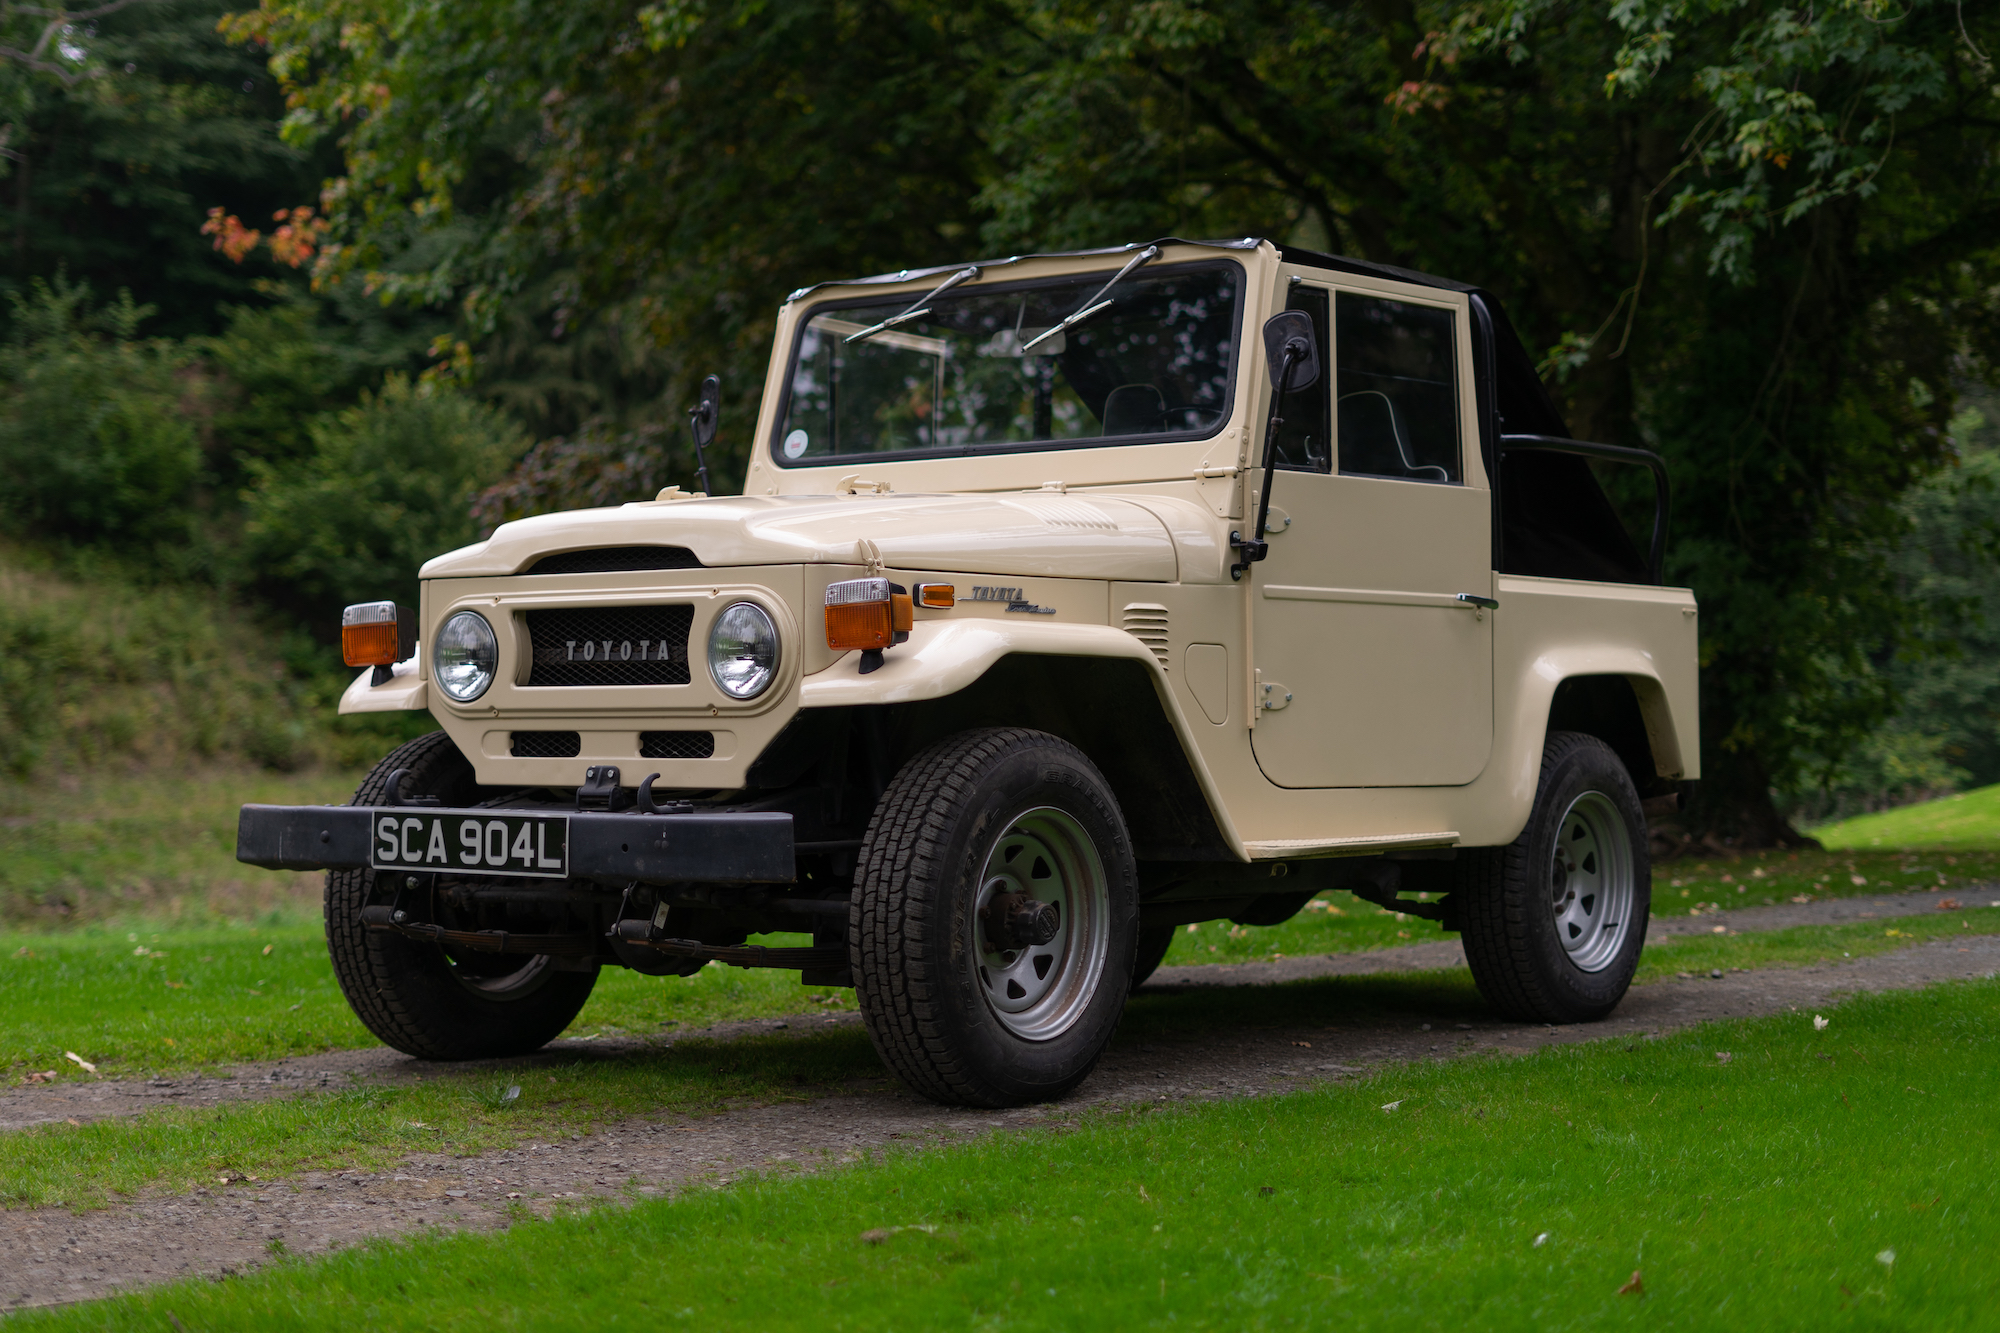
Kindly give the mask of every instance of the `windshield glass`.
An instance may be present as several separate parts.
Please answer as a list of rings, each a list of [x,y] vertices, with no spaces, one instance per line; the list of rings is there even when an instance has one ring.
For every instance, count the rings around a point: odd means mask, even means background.
[[[802,327],[776,450],[780,463],[797,464],[860,455],[988,452],[1092,441],[1139,443],[1208,435],[1226,421],[1240,302],[1241,269],[1231,262],[1140,269],[1096,298],[1106,305],[1055,334],[1035,339],[1077,312],[1103,287],[1116,269],[1002,289],[970,283],[930,300],[926,312],[848,342],[909,307],[914,294],[818,308]]]

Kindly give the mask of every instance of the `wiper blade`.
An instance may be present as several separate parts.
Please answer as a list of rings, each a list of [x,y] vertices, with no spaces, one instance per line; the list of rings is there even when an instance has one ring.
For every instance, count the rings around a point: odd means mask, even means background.
[[[1077,310],[1057,324],[1045,330],[1021,346],[1024,355],[1029,349],[1114,304],[1114,300],[1102,299],[1119,282],[1137,268],[1159,256],[1161,252],[1157,245],[1151,245],[1132,258],[1114,277],[1095,293]]]
[[[930,313],[928,303],[944,292],[964,282],[977,278],[982,270],[977,266],[969,266],[954,274],[922,297],[911,307],[900,313],[850,335],[844,340],[844,344],[850,344]]]

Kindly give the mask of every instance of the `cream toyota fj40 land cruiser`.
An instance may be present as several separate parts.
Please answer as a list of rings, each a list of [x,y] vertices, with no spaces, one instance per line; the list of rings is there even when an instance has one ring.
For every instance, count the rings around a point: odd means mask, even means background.
[[[881,1057],[917,1091],[941,1101],[994,1106],[1058,1098],[1085,1078],[1176,927],[1209,919],[1275,925],[1332,887],[1460,931],[1477,985],[1499,1011],[1560,1023],[1603,1017],[1627,991],[1646,934],[1651,880],[1642,803],[1696,776],[1696,607],[1688,590],[1658,586],[1668,507],[1664,469],[1650,452],[1573,441],[1496,301],[1458,283],[1248,239],[1026,257],[827,284],[795,292],[781,311],[743,496],[681,495],[519,521],[425,565],[418,611],[375,602],[346,609],[347,710],[428,709],[443,727],[386,757],[345,807],[243,807],[238,857],[269,868],[326,869],[325,924],[338,980],[362,1021],[391,1047],[434,1060],[526,1053],[565,1029],[605,964],[682,977],[709,963],[797,969],[810,984],[852,985]],[[1650,552],[1642,558],[1592,471],[1590,457],[1650,466],[1657,486]],[[746,946],[750,932],[809,931],[811,947]],[[696,442],[714,430],[706,396]]]

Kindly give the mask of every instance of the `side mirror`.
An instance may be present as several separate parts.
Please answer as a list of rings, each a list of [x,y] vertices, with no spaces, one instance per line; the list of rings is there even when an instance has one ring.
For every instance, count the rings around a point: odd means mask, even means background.
[[[687,412],[697,458],[702,494],[714,494],[705,457],[705,448],[715,439],[719,415],[720,387],[719,377],[710,374],[702,382],[698,404]]]
[[[1281,394],[1311,387],[1321,377],[1320,356],[1310,315],[1302,311],[1285,311],[1270,318],[1263,327],[1262,334],[1274,391]],[[1290,364],[1289,380],[1285,377],[1288,360]]]
[[[711,374],[701,383],[699,403],[688,413],[697,449],[705,449],[715,438],[719,414],[720,386],[719,377]]]

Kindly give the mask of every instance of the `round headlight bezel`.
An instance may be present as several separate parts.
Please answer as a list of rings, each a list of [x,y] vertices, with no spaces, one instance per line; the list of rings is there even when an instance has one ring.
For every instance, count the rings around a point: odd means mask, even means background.
[[[765,694],[778,679],[783,664],[782,637],[776,619],[768,609],[754,601],[739,600],[726,607],[711,620],[707,638],[706,653],[711,681],[730,700],[741,703],[751,702]],[[769,642],[768,660],[756,662],[749,674],[734,677],[725,670],[727,664],[754,660],[752,637],[761,637]],[[747,636],[735,627],[750,620],[762,627],[755,636]],[[727,630],[738,647],[726,648],[720,641]]]
[[[450,701],[460,704],[471,703],[483,696],[497,678],[498,660],[498,639],[492,625],[477,611],[462,609],[449,616],[440,627],[431,656],[433,680]],[[463,673],[462,668],[471,668],[469,675]],[[464,641],[466,634],[472,636],[469,643]],[[447,671],[461,673],[448,677]]]

